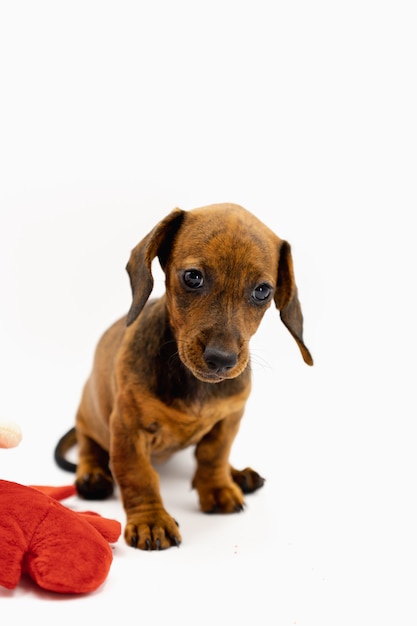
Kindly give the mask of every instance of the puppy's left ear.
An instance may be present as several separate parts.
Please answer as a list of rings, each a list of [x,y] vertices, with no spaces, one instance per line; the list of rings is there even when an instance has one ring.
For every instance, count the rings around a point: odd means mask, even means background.
[[[298,293],[294,275],[292,255],[290,246],[287,241],[282,241],[280,253],[278,272],[277,286],[274,298],[276,307],[280,312],[280,316],[282,321],[296,341],[305,362],[309,365],[313,365],[313,360],[311,355],[303,340],[303,317],[300,303],[298,297]]]
[[[174,209],[169,215],[156,225],[150,233],[132,250],[130,258],[126,268],[129,276],[131,285],[133,298],[131,306],[127,316],[127,326],[133,323],[140,313],[149,297],[153,287],[153,279],[151,268],[153,259],[158,255],[162,268],[164,268],[175,236],[181,225],[186,211],[179,209]]]

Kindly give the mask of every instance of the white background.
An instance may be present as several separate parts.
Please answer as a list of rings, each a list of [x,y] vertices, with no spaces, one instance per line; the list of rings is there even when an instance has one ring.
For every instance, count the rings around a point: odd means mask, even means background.
[[[3,0],[0,5],[0,367],[1,397],[0,420],[15,420],[24,431],[19,448],[0,451],[0,477],[25,484],[69,484],[74,478],[55,467],[52,456],[55,442],[71,424],[100,332],[129,308],[130,294],[125,267],[131,248],[176,205],[186,209],[222,201],[241,203],[292,245],[297,280],[305,319],[305,340],[316,361],[308,369],[275,310],[269,310],[252,344],[254,388],[231,459],[238,466],[252,465],[268,479],[263,490],[247,499],[246,512],[232,517],[206,516],[198,512],[196,494],[189,488],[193,469],[192,450],[161,467],[161,485],[167,509],[180,523],[184,541],[181,549],[149,554],[131,550],[119,540],[107,582],[97,593],[72,599],[39,591],[25,580],[14,591],[0,590],[1,616],[40,616],[45,624],[91,616],[108,625],[118,618],[159,625],[171,620],[177,624],[348,625],[417,625],[417,491],[415,369],[416,340],[415,253],[417,102],[416,79],[416,22],[411,1],[292,2],[256,0],[117,2],[86,0],[80,2]],[[99,513],[125,521],[119,499],[93,505]],[[79,510],[92,507],[75,498],[66,503]]]

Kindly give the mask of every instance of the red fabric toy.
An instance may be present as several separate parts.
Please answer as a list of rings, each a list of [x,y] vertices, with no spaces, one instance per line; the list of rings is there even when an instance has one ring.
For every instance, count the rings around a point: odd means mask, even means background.
[[[6,481],[0,481],[0,585],[9,589],[16,587],[23,572],[27,574],[42,588],[54,592],[74,594],[87,593],[95,590],[106,580],[112,560],[112,551],[109,544],[117,541],[121,533],[120,523],[91,512],[78,513],[66,508],[57,501],[75,494],[76,490],[73,485],[62,487],[29,487]],[[12,447],[20,442],[20,430],[17,437],[10,437],[10,428],[8,424],[7,429],[7,438],[3,437],[5,428],[0,426],[0,447]]]

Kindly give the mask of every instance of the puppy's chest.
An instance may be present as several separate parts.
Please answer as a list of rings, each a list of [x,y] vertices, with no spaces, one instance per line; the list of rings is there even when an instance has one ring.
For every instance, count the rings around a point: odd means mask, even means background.
[[[209,432],[218,421],[225,419],[232,414],[243,412],[247,394],[241,394],[219,400],[203,403],[186,401],[179,399],[174,400],[169,406],[157,399],[148,406],[148,410],[142,415],[141,426],[148,434],[152,455],[157,459],[165,458],[174,452],[196,444]]]

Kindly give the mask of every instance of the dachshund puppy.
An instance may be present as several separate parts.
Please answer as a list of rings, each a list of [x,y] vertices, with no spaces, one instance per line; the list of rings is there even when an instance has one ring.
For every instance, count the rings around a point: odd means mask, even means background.
[[[84,388],[74,427],[58,442],[54,457],[60,466],[76,472],[76,486],[79,494],[86,499],[104,499],[112,493],[114,480],[119,487],[127,519],[124,536],[128,545],[142,549],[157,550],[180,544],[181,540],[178,524],[165,509],[160,494],[158,476],[152,465],[189,446],[195,446],[196,469],[192,484],[197,491],[201,510],[207,513],[230,513],[242,511],[245,494],[262,487],[264,481],[251,467],[240,471],[230,465],[229,456],[251,387],[249,341],[257,329],[266,310],[273,300],[283,322],[297,343],[305,363],[313,365],[312,356],[303,341],[303,319],[295,282],[290,246],[244,208],[231,204],[220,204],[188,211],[174,209],[133,249],[127,266],[133,297],[128,315],[118,321],[104,334],[97,347],[92,372]],[[166,278],[166,292],[162,297],[148,301],[153,287],[151,264],[157,256]],[[74,443],[78,443],[78,466],[67,461],[65,454]]]

